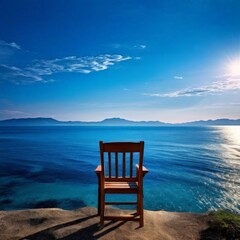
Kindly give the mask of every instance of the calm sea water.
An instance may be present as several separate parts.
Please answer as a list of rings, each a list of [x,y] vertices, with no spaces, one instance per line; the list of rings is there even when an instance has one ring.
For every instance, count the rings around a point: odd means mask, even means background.
[[[231,210],[240,213],[240,126],[212,127],[89,127],[67,126],[57,126],[55,127],[0,127],[0,210],[52,207],[60,207],[66,209],[72,209],[84,206],[97,206],[97,180],[94,170],[99,163],[99,149],[98,144],[99,140],[108,141],[145,141],[145,165],[150,171],[144,182],[144,208],[150,210],[157,210],[199,212],[222,208]]]

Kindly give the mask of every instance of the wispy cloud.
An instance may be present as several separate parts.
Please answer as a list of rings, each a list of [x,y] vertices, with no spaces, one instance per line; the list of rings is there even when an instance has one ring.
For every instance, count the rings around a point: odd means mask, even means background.
[[[134,48],[139,49],[145,49],[147,46],[143,44],[139,44],[141,45],[135,45]]]
[[[141,50],[146,48],[147,46],[144,44],[138,44],[134,45],[128,44],[130,45],[126,44],[115,43],[111,46],[113,46],[113,48],[118,49],[126,49],[130,50],[134,49]]]
[[[182,97],[201,96],[208,95],[219,94],[226,91],[235,90],[240,90],[240,78],[227,78],[227,79],[216,81],[211,84],[203,86],[191,88],[187,88],[167,93],[144,93],[143,95],[154,97]]]
[[[131,59],[131,57],[125,57],[121,55],[116,55],[104,54],[106,55],[92,56],[81,57],[71,56],[62,58],[58,58],[51,60],[37,60],[35,64],[31,67],[28,67],[27,70],[29,70],[33,72],[35,72],[39,75],[51,75],[55,73],[62,72],[75,72],[87,74],[96,71],[100,71],[108,69],[110,65],[111,66],[118,62],[125,61]]]
[[[3,114],[1,113],[6,114],[12,115],[17,114],[26,114],[26,112],[19,111],[13,110],[9,110],[3,109],[5,110],[1,109],[0,110],[0,114]]]
[[[182,80],[184,78],[181,76],[174,76],[173,78],[177,80]]]
[[[29,116],[29,114],[25,112],[16,110],[0,109],[0,119],[4,119],[9,118],[18,117]]]
[[[2,40],[0,40],[0,46],[3,46],[13,48],[18,49],[18,50],[22,48],[18,45],[18,44],[14,42],[10,43],[8,43]]]
[[[16,43],[15,42],[9,43],[2,40],[0,40],[0,62],[3,62],[7,60],[12,57],[15,53],[16,51],[21,50],[21,47]]]
[[[8,80],[17,84],[21,83],[36,82],[43,81],[43,79],[42,77],[27,70],[23,69],[13,66],[9,66],[4,64],[0,64],[0,79],[7,80]]]
[[[102,71],[107,69],[111,66],[119,62],[128,60],[133,59],[129,56],[125,57],[121,55],[116,55],[104,54],[106,55],[90,56],[83,57],[71,56],[47,60],[36,60],[32,62],[29,66],[21,68],[20,67],[10,66],[2,64],[0,66],[0,78],[10,80],[16,83],[37,82],[44,82],[53,81],[52,79],[50,80],[44,76],[53,75],[57,73],[61,73],[66,72],[71,73],[75,72],[76,73],[88,74],[92,72]]]

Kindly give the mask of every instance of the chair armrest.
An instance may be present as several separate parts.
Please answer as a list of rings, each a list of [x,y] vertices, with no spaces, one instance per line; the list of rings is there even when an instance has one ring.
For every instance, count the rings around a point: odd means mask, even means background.
[[[99,164],[95,170],[95,172],[98,176],[99,175],[102,173],[102,166],[100,165]]]
[[[145,175],[145,173],[146,175],[149,171],[146,167],[142,166],[142,172],[144,177]],[[136,164],[137,173],[139,170],[139,166],[140,165]]]

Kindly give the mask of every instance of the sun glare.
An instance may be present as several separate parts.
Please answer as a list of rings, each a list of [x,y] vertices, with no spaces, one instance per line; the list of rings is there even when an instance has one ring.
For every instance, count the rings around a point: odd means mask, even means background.
[[[237,60],[232,60],[228,65],[228,71],[229,75],[234,76],[240,76],[240,59],[235,59]]]
[[[223,132],[224,136],[224,137],[229,143],[239,146],[240,144],[240,126],[223,126],[225,127],[221,127],[221,131]]]

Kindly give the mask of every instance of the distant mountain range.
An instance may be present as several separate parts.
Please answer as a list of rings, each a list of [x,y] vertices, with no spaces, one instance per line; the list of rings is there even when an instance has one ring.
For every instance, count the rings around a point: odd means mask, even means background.
[[[118,118],[111,118],[105,119],[102,121],[91,122],[75,121],[59,121],[55,119],[51,118],[20,118],[18,119],[13,119],[1,120],[0,122],[0,126],[52,126],[65,125],[88,126],[195,126],[218,125],[240,125],[240,119],[233,120],[231,119],[221,119],[202,121],[204,120],[198,121],[190,122],[174,124],[166,123],[158,121],[132,121],[124,119]]]

